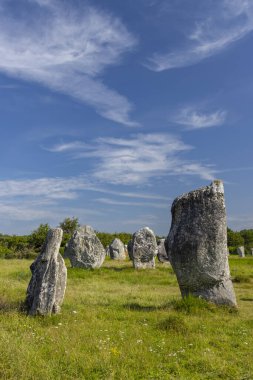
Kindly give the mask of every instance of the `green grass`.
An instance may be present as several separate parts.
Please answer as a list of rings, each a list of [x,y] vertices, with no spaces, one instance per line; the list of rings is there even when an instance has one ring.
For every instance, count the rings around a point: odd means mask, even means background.
[[[239,306],[238,311],[223,307],[219,308],[202,300],[192,298],[181,300],[176,278],[169,266],[158,264],[155,270],[134,271],[130,262],[121,263],[107,260],[102,269],[96,270],[68,269],[68,281],[66,295],[61,314],[56,316],[41,318],[28,317],[20,310],[30,276],[29,266],[32,261],[24,260],[0,260],[0,379],[39,380],[75,379],[128,380],[137,379],[154,380],[174,379],[179,380],[210,379],[253,380],[253,362],[252,358],[253,338],[253,258],[244,258],[230,257],[230,267]]]

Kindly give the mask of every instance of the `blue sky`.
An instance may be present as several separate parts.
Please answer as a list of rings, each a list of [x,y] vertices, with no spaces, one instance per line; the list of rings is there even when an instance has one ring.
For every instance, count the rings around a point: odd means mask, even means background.
[[[232,229],[253,228],[253,165],[252,161],[253,77],[252,73],[253,61],[252,49],[253,39],[253,2],[249,0],[128,0],[87,1],[75,0],[0,0],[0,124],[1,128],[0,151],[1,162],[0,181],[0,233],[28,233],[43,222],[55,226],[66,217],[77,216],[82,224],[90,224],[97,230],[110,232],[119,231],[133,232],[144,226],[150,226],[157,234],[166,235],[170,227],[170,209],[173,199],[180,194],[208,184],[215,178],[224,180],[228,222]]]

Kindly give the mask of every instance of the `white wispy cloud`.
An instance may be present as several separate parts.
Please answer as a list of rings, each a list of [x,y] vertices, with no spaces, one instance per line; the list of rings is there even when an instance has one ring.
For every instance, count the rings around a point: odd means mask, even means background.
[[[81,193],[88,191],[91,192],[107,194],[125,198],[131,198],[151,200],[162,200],[167,201],[171,198],[155,194],[135,192],[128,192],[120,190],[114,190],[103,188],[98,184],[87,179],[87,177],[81,175],[81,176],[65,178],[63,177],[48,177],[32,179],[0,180],[0,199],[12,198],[12,202],[15,202],[15,198],[21,199],[28,198],[31,206],[36,198],[36,205],[47,205],[54,204],[55,201],[77,199]]]
[[[96,159],[95,169],[90,175],[95,179],[107,183],[118,185],[129,185],[144,184],[154,180],[162,176],[176,175],[180,176],[187,175],[195,175],[208,180],[212,180],[215,174],[215,170],[211,166],[182,158],[182,154],[194,148],[182,142],[178,137],[167,134],[139,134],[124,138],[99,138],[90,144],[88,149],[72,149],[72,158],[77,159],[89,158]],[[64,153],[59,144],[56,149],[52,146],[52,151]]]
[[[209,7],[204,15],[202,22],[196,22],[192,33],[188,35],[185,45],[180,49],[175,51],[171,51],[167,53],[155,53],[148,61],[146,66],[150,69],[157,72],[174,68],[186,67],[197,63],[224,50],[237,41],[243,38],[249,33],[253,31],[253,4],[251,0],[222,0],[215,3],[215,9],[213,4],[208,1],[206,3]]]
[[[123,201],[118,201],[114,199],[104,198],[98,198],[95,200],[101,203],[109,205],[118,205],[123,206],[144,207],[148,208],[152,207],[156,208],[160,208],[164,209],[167,204],[146,202],[141,202]]]
[[[23,200],[17,199],[6,202],[0,202],[0,217],[3,219],[2,224],[7,222],[19,221],[23,222],[36,221],[57,224],[66,217],[72,215],[85,218],[100,217],[104,214],[98,210],[91,209],[87,208],[73,207],[67,207],[63,205],[60,205],[56,202],[46,202],[39,200],[33,200],[29,199]]]
[[[81,149],[88,149],[89,147],[88,145],[82,142],[78,141],[72,141],[74,142],[63,143],[57,144],[51,147],[44,147],[42,148],[51,152],[58,152],[56,153],[65,152],[70,152],[75,151]]]
[[[186,127],[186,129],[198,129],[211,127],[223,125],[226,119],[227,112],[223,110],[218,110],[214,112],[210,113],[202,112],[195,109],[191,107],[186,107],[178,111],[177,115],[172,120],[177,123]]]
[[[126,206],[142,206],[148,209],[152,207],[158,208],[162,208],[162,200],[167,206],[169,203],[169,198],[157,194],[153,194],[137,192],[129,192],[107,189],[99,184],[90,182],[85,176],[79,176],[67,178],[49,178],[2,180],[0,182],[0,217],[3,219],[1,225],[7,227],[15,221],[18,223],[26,222],[19,226],[19,231],[29,232],[33,228],[36,221],[40,223],[49,223],[55,226],[66,217],[73,215],[86,222],[93,223],[105,216],[104,211],[100,209],[99,204],[106,204]],[[79,202],[84,198],[85,192],[89,192],[89,202],[80,208]],[[97,198],[97,193],[113,196],[113,199],[103,198]],[[143,200],[141,201],[135,201],[134,199]]]
[[[0,12],[0,71],[14,77],[20,78],[25,80],[37,82],[51,89],[68,95],[95,108],[96,112],[104,117],[129,126],[138,125],[129,117],[133,107],[126,98],[106,86],[101,78],[104,71],[108,66],[119,64],[124,53],[131,51],[136,44],[136,39],[128,31],[120,20],[98,9],[80,3],[76,8],[69,3],[56,0],[20,0],[19,6],[26,6],[26,12],[19,13],[13,12],[15,8],[14,0],[1,3]]]
[[[64,178],[47,178],[15,180],[0,180],[0,198],[5,197],[44,197],[48,199],[73,199],[77,198],[79,191],[83,191],[91,185],[81,176],[80,177]]]

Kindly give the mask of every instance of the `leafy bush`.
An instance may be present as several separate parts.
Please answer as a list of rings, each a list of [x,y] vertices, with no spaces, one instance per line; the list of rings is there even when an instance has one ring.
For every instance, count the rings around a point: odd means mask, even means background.
[[[40,252],[41,249],[43,244],[44,244],[47,234],[50,228],[49,224],[40,224],[38,228],[32,232],[30,236],[28,238],[29,245],[37,252]]]

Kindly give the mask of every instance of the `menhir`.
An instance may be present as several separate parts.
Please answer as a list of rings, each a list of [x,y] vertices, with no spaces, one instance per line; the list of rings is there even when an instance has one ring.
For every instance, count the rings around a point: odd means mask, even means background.
[[[28,315],[49,315],[59,313],[61,305],[63,301],[66,287],[67,275],[67,270],[63,259],[59,252],[59,249],[61,244],[63,231],[60,228],[50,229],[47,235],[46,240],[39,255],[30,267],[32,273],[32,277],[28,286],[26,299],[25,303],[27,308]]]
[[[157,254],[157,247],[156,238],[154,233],[149,227],[144,227],[138,231],[133,234],[132,240],[129,244],[129,257],[132,257],[133,263],[134,268],[138,269],[155,268],[155,257]]]
[[[67,244],[64,253],[64,257],[69,258],[71,263],[71,267],[77,267],[87,269],[91,269],[100,268],[104,261],[106,254],[106,252],[103,246],[92,227],[87,225],[85,225],[78,228],[73,234],[71,238]]]
[[[226,212],[225,207],[223,182],[216,180],[210,185],[188,193],[181,196],[175,199],[172,206],[172,223],[170,231],[166,241],[168,254],[172,265],[177,277],[182,296],[192,295],[203,298],[216,304],[220,304],[236,306],[236,300],[230,275],[227,253],[227,233]]]

